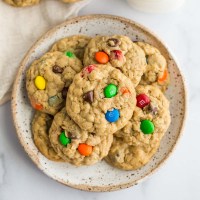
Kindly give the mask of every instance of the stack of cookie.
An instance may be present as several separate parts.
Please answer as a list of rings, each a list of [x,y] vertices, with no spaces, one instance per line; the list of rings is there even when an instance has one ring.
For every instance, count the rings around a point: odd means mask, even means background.
[[[45,54],[40,58],[32,63],[26,74],[26,85],[29,99],[32,106],[36,111],[32,124],[32,131],[35,144],[41,153],[49,159],[55,161],[67,162],[77,166],[94,164],[100,161],[104,158],[111,165],[124,170],[134,170],[143,166],[148,163],[159,147],[162,138],[169,127],[170,121],[169,103],[164,94],[169,82],[169,77],[166,60],[161,54],[158,49],[144,42],[132,42],[130,38],[121,35],[107,36],[97,36],[93,38],[81,35],[77,35],[62,39],[54,44],[50,51]]]

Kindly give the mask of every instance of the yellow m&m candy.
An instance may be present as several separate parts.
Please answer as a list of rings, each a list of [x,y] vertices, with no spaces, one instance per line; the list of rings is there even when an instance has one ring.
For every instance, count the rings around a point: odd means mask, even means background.
[[[42,90],[44,90],[46,86],[46,80],[41,76],[37,76],[35,79],[35,87],[36,85],[37,89]]]

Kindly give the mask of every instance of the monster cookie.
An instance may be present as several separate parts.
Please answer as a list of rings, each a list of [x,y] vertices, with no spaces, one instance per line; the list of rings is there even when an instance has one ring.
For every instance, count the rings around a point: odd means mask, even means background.
[[[34,5],[39,3],[41,1],[39,0],[3,0],[4,2],[13,6],[18,7],[24,7]]]
[[[161,90],[164,91],[166,90],[169,83],[169,77],[167,67],[167,63],[165,58],[161,54],[159,50],[151,45],[148,44],[143,42],[137,42],[136,44],[141,47],[144,51],[146,56],[147,67],[145,72],[142,77],[140,84],[148,85],[152,84],[160,87]]]
[[[143,74],[146,69],[146,62],[145,55],[142,49],[137,45],[132,42],[129,38],[125,36],[116,35],[114,36],[98,36],[90,40],[89,44],[86,48],[84,56],[84,65],[97,64],[95,63],[105,64],[109,63],[114,67],[119,69],[129,78],[130,78],[134,85],[135,86],[137,86],[140,81]]]
[[[49,129],[52,123],[53,119],[53,117],[47,114],[37,111],[32,122],[32,131],[34,142],[36,146],[43,155],[49,159],[55,161],[62,161],[62,159],[56,153],[51,145],[49,138]]]
[[[51,114],[55,114],[60,108],[62,108],[65,103],[66,95],[67,95],[68,87],[71,83],[75,74],[81,71],[82,67],[81,61],[77,58],[76,58],[72,52],[67,52],[63,53],[59,52],[51,52],[47,53],[39,59],[33,62],[29,69],[27,70],[26,79],[26,85],[29,98],[32,106],[37,110],[47,113]]]
[[[60,0],[63,1],[65,3],[72,3],[80,1],[81,0]]]
[[[109,65],[90,65],[82,69],[82,71],[75,76],[73,81],[69,88],[67,98],[66,108],[69,115],[80,127],[81,129],[96,133],[98,135],[108,135],[113,133],[125,126],[128,121],[132,116],[136,103],[135,94],[135,90],[133,85],[130,79],[125,76],[119,69],[114,68]]]
[[[77,124],[67,115],[65,108],[55,115],[52,125],[49,132],[50,141],[55,150],[58,154],[60,156],[66,161],[77,166],[86,165],[91,165],[101,160],[107,155],[113,140],[113,136],[112,134],[105,136],[98,136],[93,133],[88,133],[87,131],[81,130]]]
[[[91,38],[89,36],[81,35],[75,35],[70,37],[64,38],[55,43],[52,48],[51,51],[62,51],[60,52],[70,51],[74,53],[79,59],[83,60],[83,57],[85,49],[89,42]]]
[[[111,148],[109,154],[106,159],[110,163],[116,167],[126,170],[134,170],[139,168],[148,163],[151,158],[156,152],[160,144],[161,139],[167,130],[170,123],[169,102],[158,88],[154,86],[139,86],[136,88],[137,98],[137,105],[131,119],[123,129],[115,133],[115,138]]]

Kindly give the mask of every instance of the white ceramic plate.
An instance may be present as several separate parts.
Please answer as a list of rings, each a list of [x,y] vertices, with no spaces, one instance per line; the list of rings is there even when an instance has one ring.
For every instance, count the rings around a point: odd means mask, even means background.
[[[173,150],[181,133],[185,117],[186,103],[186,98],[184,81],[176,62],[166,47],[157,37],[144,27],[130,20],[116,16],[104,15],[92,15],[88,16],[78,17],[67,21],[51,30],[35,43],[26,55],[20,66],[14,85],[12,101],[12,111],[17,134],[22,145],[30,157],[39,168],[46,174],[52,178],[62,183],[75,188],[92,191],[110,191],[129,187],[136,184],[140,181],[147,177],[158,169],[161,165],[169,156]],[[34,144],[32,137],[30,124],[33,114],[33,110],[30,105],[27,96],[25,86],[25,74],[26,70],[33,61],[49,50],[49,49],[54,42],[66,36],[74,35],[76,34],[85,34],[90,36],[94,36],[98,34],[103,35],[107,35],[120,34],[129,36],[134,41],[145,41],[155,46],[160,50],[167,60],[171,79],[171,83],[168,91],[167,92],[167,96],[171,103],[170,106],[172,121],[169,129],[162,141],[159,150],[147,165],[140,169],[135,171],[125,171],[119,170],[110,166],[103,161],[95,165],[87,167],[76,167],[66,163],[58,163],[50,161],[43,156],[38,150]]]

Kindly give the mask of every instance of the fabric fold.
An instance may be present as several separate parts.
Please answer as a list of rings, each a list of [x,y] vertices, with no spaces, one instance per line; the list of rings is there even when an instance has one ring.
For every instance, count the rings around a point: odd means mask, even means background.
[[[34,6],[23,8],[15,8],[4,3],[0,0],[0,11],[1,15],[0,20],[0,25],[1,29],[0,34],[0,105],[1,105],[10,99],[11,96],[12,84],[15,78],[16,73],[20,63],[26,53],[36,40],[40,37],[51,28],[69,18],[77,16],[79,10],[89,3],[90,0],[86,0],[70,4],[66,4],[56,0],[44,0],[39,4]]]

